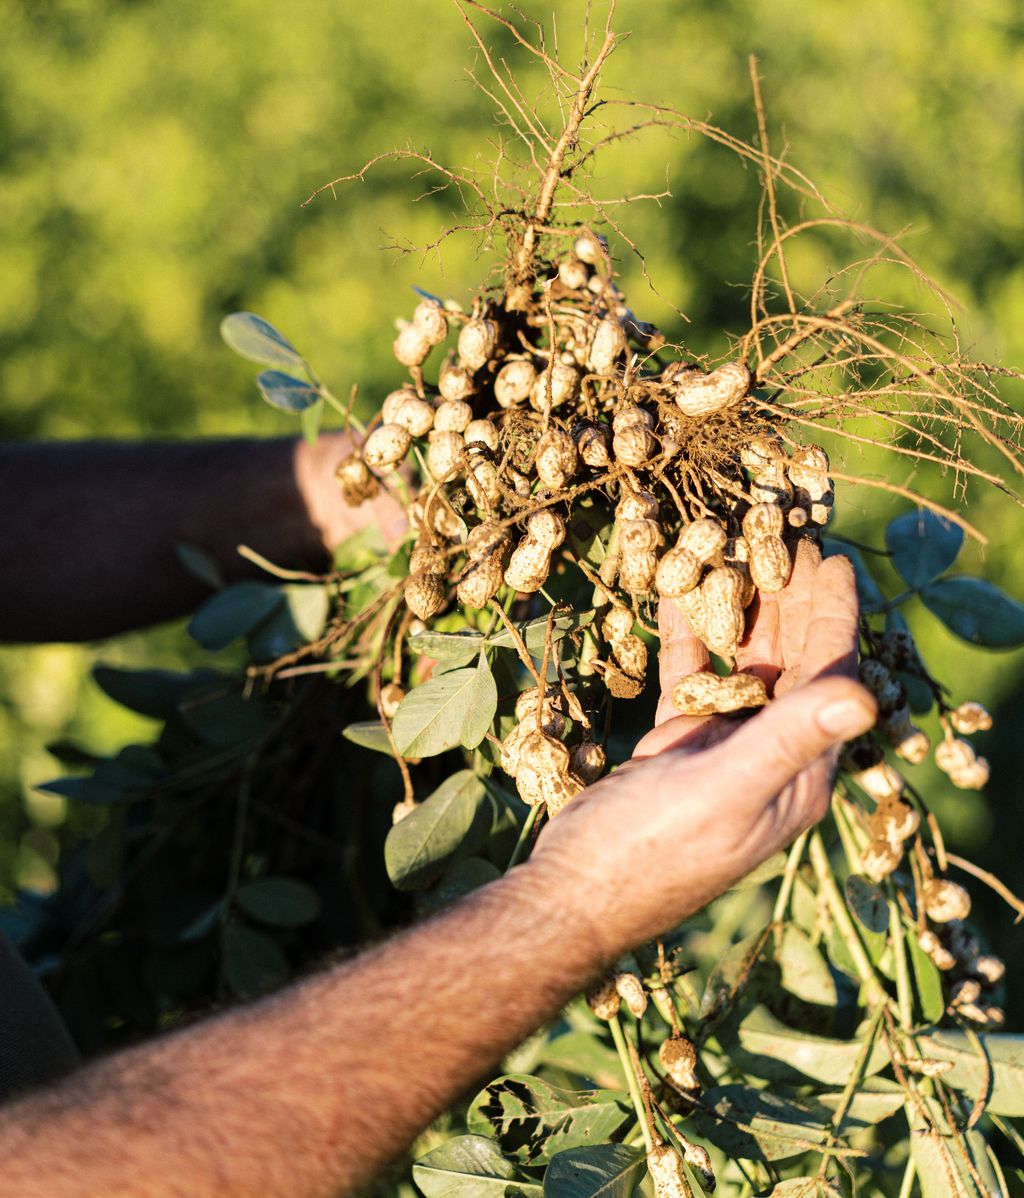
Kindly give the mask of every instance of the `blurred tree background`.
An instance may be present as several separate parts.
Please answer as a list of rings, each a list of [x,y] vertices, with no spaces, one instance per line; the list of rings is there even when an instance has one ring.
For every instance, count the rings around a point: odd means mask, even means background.
[[[358,381],[363,404],[372,408],[398,377],[390,351],[395,316],[410,314],[413,284],[466,301],[488,269],[471,238],[452,238],[439,254],[395,254],[388,245],[429,243],[454,219],[450,194],[424,195],[432,182],[395,163],[300,207],[312,190],[384,149],[408,144],[453,164],[492,154],[497,131],[489,102],[466,76],[479,59],[455,6],[384,1],[367,6],[295,0],[285,7],[251,0],[12,0],[0,49],[0,430],[6,439],[181,437],[292,433],[294,424],[261,403],[248,366],[226,351],[216,332],[222,314],[242,307],[266,315],[301,348],[338,395]],[[869,0],[855,6],[787,0],[620,0],[616,26],[633,32],[609,65],[605,92],[672,106],[749,139],[756,133],[746,56],[758,55],[774,142],[845,213],[903,237],[908,252],[962,303],[957,329],[974,358],[1024,365],[1024,19],[1013,0]],[[699,352],[723,352],[726,334],[744,330],[760,193],[756,171],[702,138],[653,132],[608,152],[597,167],[593,190],[601,196],[672,191],[662,201],[632,204],[622,219],[647,254],[656,288],[689,316],[684,326],[620,245],[626,288],[641,313]],[[89,676],[94,663],[172,665],[200,659],[178,625],[97,645],[12,647],[0,653],[0,903],[18,888],[52,890],[61,853],[103,818],[34,787],[65,768],[47,745],[107,754],[156,727],[105,699]],[[1024,715],[1023,654],[975,650],[955,640],[920,608],[908,612],[927,659],[960,699],[977,698],[997,711],[995,731],[978,740],[995,767],[987,795],[954,792],[934,770],[926,783],[952,844],[1024,891],[1024,859],[1015,838]],[[1021,513],[1001,496],[971,487],[969,517],[992,541],[966,550],[962,566],[1024,596]],[[878,491],[840,487],[837,529],[876,542],[899,504]],[[1008,910],[978,884],[976,910],[996,950],[1011,961],[1011,995],[1024,993],[1024,956]],[[859,249],[823,240],[796,253],[792,269],[811,292]],[[554,22],[564,47],[579,43],[582,0],[525,0],[528,16]],[[908,482],[908,467],[880,456],[855,454],[849,468]],[[948,499],[953,481],[917,469],[912,485]],[[926,299],[898,281],[896,297],[913,307]],[[510,40],[495,30],[494,45],[511,53]],[[1011,1001],[1009,1027],[1022,1026]]]

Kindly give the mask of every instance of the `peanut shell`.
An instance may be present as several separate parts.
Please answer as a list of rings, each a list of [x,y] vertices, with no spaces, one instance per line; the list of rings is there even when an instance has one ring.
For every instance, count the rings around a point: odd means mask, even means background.
[[[683,714],[694,716],[705,716],[747,710],[763,706],[769,701],[763,681],[755,675],[740,672],[722,678],[710,672],[699,672],[686,676],[675,685],[672,696],[673,705]]]
[[[386,470],[394,466],[404,458],[411,444],[412,439],[407,429],[398,424],[383,424],[371,432],[363,447],[363,456],[367,465],[373,470]]]
[[[738,404],[746,396],[751,380],[750,371],[742,361],[724,365],[708,375],[683,377],[674,393],[675,402],[685,415],[696,418],[703,417]]]

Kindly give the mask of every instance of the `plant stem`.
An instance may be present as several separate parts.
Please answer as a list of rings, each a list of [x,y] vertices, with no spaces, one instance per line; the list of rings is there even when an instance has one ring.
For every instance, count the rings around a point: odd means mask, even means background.
[[[780,934],[779,929],[787,911],[797,872],[805,850],[809,834],[809,830],[802,832],[793,844],[788,855],[781,883],[772,914],[772,922],[776,927],[776,936]]]
[[[901,918],[898,905],[891,896],[888,900],[890,928],[890,936],[895,957],[898,1011],[901,1029],[909,1034],[913,1028],[913,1003],[909,971]]]
[[[544,804],[538,804],[532,807],[524,823],[512,854],[506,867],[506,873],[525,859],[529,852],[532,841],[532,833],[541,812],[544,808]]]
[[[901,1185],[898,1198],[909,1198],[912,1191],[916,1171],[916,1167],[913,1155],[908,1158],[907,1165]]]
[[[619,1018],[615,1016],[608,1022],[626,1080],[630,1095],[643,1133],[646,1150],[648,1153],[652,1150],[653,1144],[645,1108],[626,1041]]]

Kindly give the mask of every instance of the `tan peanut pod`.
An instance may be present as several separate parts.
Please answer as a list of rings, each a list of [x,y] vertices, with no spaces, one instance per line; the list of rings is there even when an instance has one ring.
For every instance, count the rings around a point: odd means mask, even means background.
[[[620,998],[615,986],[615,979],[609,976],[604,978],[588,991],[586,995],[586,1000],[590,1009],[597,1018],[609,1021],[618,1015],[620,1007]]]
[[[428,620],[439,612],[444,605],[445,599],[444,579],[442,575],[431,573],[412,573],[407,582],[405,590],[405,601],[410,610],[422,620]]]
[[[458,540],[464,530],[464,525],[460,516],[454,511],[441,494],[437,494],[430,498],[429,507],[430,527],[434,532],[448,540]]]
[[[897,756],[911,764],[920,764],[926,759],[930,749],[930,740],[926,733],[914,725],[910,719],[908,708],[902,708],[884,720],[883,729]]]
[[[617,973],[615,977],[615,987],[620,997],[632,1015],[636,1018],[642,1018],[647,1008],[648,1002],[647,995],[640,977],[629,971]]]
[[[647,519],[637,519],[622,522],[620,526],[620,546],[624,555],[650,552],[658,548],[662,542],[662,536],[660,526],[656,521]]]
[[[507,361],[496,376],[494,384],[495,397],[500,407],[507,409],[525,401],[529,398],[537,378],[537,371],[530,360],[520,358]]]
[[[605,256],[605,251],[600,238],[588,230],[578,235],[573,244],[573,252],[580,261],[590,265],[595,265],[602,261]]]
[[[463,433],[470,423],[473,415],[471,405],[464,400],[444,400],[437,408],[434,415],[433,426],[438,432],[450,432]]]
[[[983,954],[974,958],[969,962],[967,967],[970,972],[978,978],[987,986],[994,986],[999,984],[1005,976],[1006,968],[1005,962],[996,956],[988,954]]]
[[[653,431],[655,426],[655,417],[651,412],[637,405],[628,403],[619,407],[613,415],[612,426],[613,433],[619,433],[631,428],[640,427]]]
[[[432,347],[430,342],[419,327],[413,324],[407,324],[399,333],[393,344],[393,353],[400,364],[407,367],[416,367],[422,364],[429,354]]]
[[[828,524],[832,516],[834,496],[831,492],[821,500],[811,503],[809,511],[810,519],[813,524],[821,528]]]
[[[577,257],[571,257],[562,260],[558,266],[558,277],[563,286],[570,290],[580,290],[586,287],[588,279],[588,273],[586,265]]]
[[[607,426],[586,422],[576,426],[573,432],[580,458],[588,466],[595,469],[606,468],[611,464],[610,447],[611,438]]]
[[[657,456],[660,446],[658,438],[646,428],[641,425],[635,425],[613,435],[613,453],[615,461],[629,467],[639,467],[645,465]]]
[[[539,700],[537,688],[532,688],[518,696],[515,707],[515,713],[520,726],[527,726],[527,731],[535,731],[539,729],[556,739],[561,739],[565,730],[565,717],[559,709],[563,697],[555,692],[549,691],[544,700],[544,709],[543,722],[539,716]]]
[[[471,560],[481,560],[502,552],[506,549],[511,539],[508,529],[492,522],[483,522],[472,529],[467,536],[466,545],[466,552]]]
[[[989,1005],[984,1008],[986,1025],[990,1030],[997,1031],[1002,1029],[1005,1025],[1005,1011],[1000,1007],[993,1005]]]
[[[789,579],[792,568],[792,562],[789,551],[781,537],[777,536],[763,536],[750,541],[750,560],[749,565],[750,577],[757,588],[767,594],[777,593],[783,589]]]
[[[951,776],[955,773],[971,768],[977,759],[974,748],[968,741],[958,738],[948,738],[937,745],[934,752],[934,760],[939,769]]]
[[[603,681],[610,694],[615,698],[634,699],[643,692],[643,680],[631,677],[613,664],[607,664],[602,672]]]
[[[497,427],[488,420],[482,419],[475,419],[468,424],[463,433],[465,444],[470,445],[475,443],[484,445],[493,452],[497,452],[500,444],[500,437]]]
[[[505,583],[516,591],[524,593],[533,593],[539,590],[545,583],[549,574],[552,550],[529,536],[523,539],[513,552],[504,573]]]
[[[457,586],[457,598],[464,605],[479,609],[485,608],[503,584],[504,574],[500,554],[487,558],[470,561],[462,571]]]
[[[585,785],[589,786],[598,780],[603,774],[607,764],[605,751],[601,746],[591,740],[584,740],[572,750],[571,759],[571,770]]]
[[[757,591],[750,572],[750,546],[745,537],[728,538],[722,550],[722,564],[736,569],[741,575],[743,583],[740,599],[745,610],[750,605]]]
[[[894,844],[899,844],[908,839],[916,833],[920,824],[920,817],[918,811],[904,800],[898,800],[880,808],[885,838]]]
[[[739,672],[722,678],[710,672],[698,672],[681,679],[674,687],[672,695],[673,706],[683,714],[694,716],[704,716],[748,710],[763,706],[769,701],[763,681],[755,675]]]
[[[778,463],[784,466],[786,462],[785,451],[781,440],[773,436],[757,435],[740,448],[739,454],[741,463],[755,475],[762,473]]]
[[[560,798],[560,789],[555,783],[556,777],[565,776],[569,773],[570,757],[569,751],[563,743],[541,731],[536,731],[528,734],[521,742],[516,780],[519,792],[523,800],[533,805],[539,802],[548,802],[549,797]]]
[[[968,701],[959,705],[949,716],[950,722],[956,731],[965,735],[969,735],[979,731],[985,731],[991,729],[993,723],[991,715],[982,704],[972,701]]]
[[[746,396],[751,380],[750,371],[743,362],[729,363],[706,375],[684,376],[680,381],[673,397],[677,405],[685,415],[695,418],[703,417],[736,405]]]
[[[522,499],[528,499],[532,494],[532,485],[527,477],[512,467],[506,467],[504,471],[504,477],[506,484],[516,496]]]
[[[497,347],[499,332],[498,326],[494,321],[484,318],[473,318],[466,322],[460,330],[457,343],[458,352],[461,363],[471,372],[479,370],[493,355]]]
[[[604,616],[601,627],[602,636],[613,648],[618,643],[631,634],[635,621],[634,613],[625,606],[616,605]]]
[[[673,600],[686,618],[694,635],[703,640],[706,614],[706,606],[701,588],[699,586],[674,598]]]
[[[629,634],[616,642],[613,646],[613,654],[616,662],[626,676],[637,681],[641,681],[645,678],[648,661],[648,654],[646,644],[637,636]]]
[[[662,1067],[667,1075],[684,1089],[696,1088],[697,1051],[691,1040],[682,1035],[674,1035],[665,1039],[660,1046],[658,1056]],[[691,1086],[688,1081],[692,1076],[694,1084]]]
[[[413,315],[413,325],[420,330],[431,346],[437,345],[445,339],[448,333],[448,320],[443,308],[435,300],[423,299],[417,306]]]
[[[654,589],[658,559],[656,553],[652,551],[633,553],[622,553],[618,567],[619,584],[627,593],[635,595],[649,593]]]
[[[969,914],[971,907],[970,895],[964,887],[947,879],[932,879],[925,884],[922,895],[927,916],[935,923],[945,923],[955,920],[965,920]]]
[[[535,468],[538,478],[543,485],[558,490],[563,489],[576,473],[578,462],[576,444],[569,434],[559,429],[550,428],[539,438],[535,460]]]
[[[870,842],[861,853],[860,862],[861,872],[873,882],[878,883],[892,874],[899,865],[903,855],[902,847],[897,847],[885,839],[879,838]]]
[[[660,512],[660,506],[657,499],[651,492],[643,491],[624,490],[614,512],[616,520],[622,522],[632,520],[657,520]]]
[[[919,933],[918,942],[920,946],[940,971],[946,972],[954,968],[957,963],[957,959],[943,944],[935,932],[929,928]]]
[[[579,372],[575,367],[556,359],[551,367],[546,367],[538,373],[530,394],[530,405],[538,412],[555,409],[563,405],[575,396],[579,382]]]
[[[683,1155],[685,1163],[699,1174],[702,1187],[708,1193],[714,1193],[717,1183],[709,1152],[704,1147],[684,1140],[684,1150]]]
[[[952,772],[949,776],[954,785],[961,789],[981,790],[988,783],[990,776],[990,769],[988,761],[982,757],[978,757],[971,765]]]
[[[459,433],[446,431],[442,432],[435,430],[430,433],[426,457],[428,470],[435,479],[449,478],[462,461],[465,446],[463,438]]]
[[[897,799],[902,795],[904,788],[904,780],[895,768],[883,760],[863,770],[852,772],[851,776],[866,793],[880,803]]]
[[[652,1148],[647,1154],[647,1165],[653,1184],[655,1198],[693,1198],[693,1193],[685,1174],[682,1160],[675,1148],[668,1144],[662,1143]]]
[[[784,465],[778,463],[755,475],[750,485],[751,498],[755,504],[764,503],[777,505],[785,511],[792,505],[793,499],[792,487],[785,473]]]
[[[704,564],[711,564],[723,550],[728,538],[725,530],[717,520],[706,517],[694,521],[683,528],[678,539],[678,546],[689,550]]]
[[[544,790],[544,800],[549,818],[553,820],[584,788],[584,783],[569,770],[550,775],[546,779]]]
[[[597,324],[589,351],[588,363],[591,371],[596,374],[603,375],[614,373],[619,360],[628,348],[626,336],[619,321],[614,318],[606,317]]]
[[[973,1005],[982,997],[982,988],[978,980],[973,978],[965,978],[957,981],[952,985],[950,992],[950,1006],[954,1008],[960,1008],[969,1004]]]
[[[447,569],[447,557],[443,550],[433,545],[427,544],[415,546],[410,557],[409,574],[420,573],[430,573],[443,575]]]
[[[403,687],[396,683],[392,682],[384,685],[380,692],[380,707],[386,719],[393,719],[402,700],[406,693]]]
[[[466,471],[466,487],[479,511],[490,512],[497,506],[501,498],[501,491],[497,468],[491,460],[477,458],[469,461]]]
[[[411,436],[407,429],[397,424],[383,424],[371,432],[363,447],[363,457],[366,465],[375,470],[387,470],[398,464],[405,456],[411,444]]]
[[[341,460],[335,470],[335,478],[345,503],[350,506],[357,506],[376,495],[379,488],[379,484],[358,452],[348,455]]]
[[[770,503],[759,503],[751,506],[743,518],[742,524],[744,537],[750,542],[765,536],[781,536],[785,525],[785,514],[778,505]]]
[[[394,415],[394,423],[403,426],[413,437],[420,438],[426,436],[434,424],[435,410],[430,403],[416,396],[409,396],[400,405]]]
[[[818,500],[832,489],[832,482],[828,476],[829,460],[827,453],[821,446],[810,444],[795,447],[787,467],[787,474],[794,487],[807,493],[807,497],[813,500]]]
[[[529,515],[526,521],[526,528],[528,536],[549,550],[553,550],[564,542],[566,533],[565,522],[559,514],[550,508],[543,508]]]
[[[703,569],[702,563],[688,548],[678,546],[665,554],[658,562],[655,580],[656,589],[661,597],[675,598],[693,590],[699,583]]]
[[[441,368],[438,381],[438,388],[443,400],[448,401],[460,401],[467,400],[476,392],[476,386],[471,373],[463,366],[448,361]]]
[[[397,413],[407,400],[420,398],[413,387],[407,385],[390,392],[385,398],[381,410],[381,420],[383,424],[396,423]]]
[[[702,582],[701,586],[706,612],[704,622],[704,640],[709,649],[720,656],[734,656],[745,629],[744,609],[742,605],[743,579],[739,571],[732,567],[722,566],[712,569]]]

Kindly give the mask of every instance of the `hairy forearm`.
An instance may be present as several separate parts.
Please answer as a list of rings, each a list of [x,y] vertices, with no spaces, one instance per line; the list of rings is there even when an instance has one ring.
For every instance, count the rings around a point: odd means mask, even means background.
[[[102,1194],[156,1198],[187,1193],[192,1198],[309,1198],[350,1192],[365,1182],[506,1052],[565,1003],[595,971],[591,933],[545,876],[526,865],[441,914],[347,964],[336,967],[261,1003],[242,1008],[92,1066],[60,1085],[0,1111],[0,1195],[22,1198]]]
[[[174,550],[177,543],[193,544],[215,557],[228,579],[244,577],[254,569],[236,552],[241,542],[288,566],[324,565],[331,514],[320,510],[312,497],[330,493],[330,471],[343,451],[340,437],[329,437],[313,450],[291,440],[169,443],[79,443],[0,446],[0,639],[11,641],[79,640],[105,636],[177,616],[193,608],[210,591],[183,568]]]

